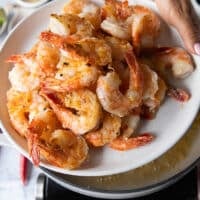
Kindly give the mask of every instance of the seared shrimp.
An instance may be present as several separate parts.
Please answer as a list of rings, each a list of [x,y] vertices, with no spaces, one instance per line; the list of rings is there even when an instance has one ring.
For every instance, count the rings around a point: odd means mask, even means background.
[[[101,127],[98,130],[87,133],[85,136],[86,141],[90,144],[91,144],[96,147],[103,146],[108,143],[109,143],[115,138],[119,135],[121,124],[121,118],[118,117],[114,115],[108,114],[110,113],[105,113]]]
[[[153,66],[156,71],[164,78],[166,78],[166,73],[168,69],[171,69],[172,73],[175,78],[184,78],[191,74],[194,70],[194,64],[191,57],[184,49],[177,47],[162,47],[157,49],[156,49],[154,53],[152,54],[153,60]]]
[[[142,64],[141,63],[142,70],[145,78],[144,81],[144,87],[143,98],[143,102],[145,105],[149,105],[150,107],[149,103],[150,105],[154,99],[155,95],[158,90],[158,78],[159,78],[157,74],[146,65]]]
[[[79,89],[92,86],[97,80],[99,74],[98,70],[95,66],[91,66],[91,65],[87,63],[85,59],[78,59],[78,60],[66,58],[67,57],[61,57],[60,61],[57,66],[58,70],[55,74],[55,77],[50,78],[46,78],[44,82],[42,84],[44,88],[49,89],[51,89],[60,92],[70,91]]]
[[[70,131],[60,129],[61,126],[54,113],[52,110],[45,110],[45,111],[36,116],[31,122],[29,126],[29,132],[27,137],[29,148],[30,154],[32,158],[35,165],[39,165],[40,158],[41,156],[51,164],[61,167],[71,169],[79,167],[82,162],[87,158],[88,148],[84,138],[80,137],[81,136],[76,136]]]
[[[110,46],[108,46],[104,40],[93,37],[87,38],[82,39],[78,41],[69,42],[67,38],[51,32],[42,32],[40,36],[40,40],[48,42],[65,52],[65,56],[69,55],[69,57],[76,59],[80,57],[81,56],[88,58],[88,62],[94,65],[97,65],[104,66],[110,63],[111,63],[112,59],[111,54],[111,50]]]
[[[26,92],[31,90],[36,89],[39,87],[41,72],[40,67],[36,60],[35,61],[36,53],[34,52],[29,52],[29,53],[18,55],[13,55],[6,60],[7,62],[11,63],[15,63],[15,65],[9,73],[9,79],[13,88],[16,90],[23,92]]]
[[[82,18],[78,17],[77,15],[71,14],[58,15],[56,14],[51,14],[49,27],[50,31],[56,34],[63,36],[65,36],[69,43],[72,39],[73,42],[74,40],[76,41],[82,38],[89,37],[90,37],[93,35],[94,29],[91,23]]]
[[[114,149],[116,150],[123,151],[132,149],[137,148],[141,146],[145,145],[152,141],[154,138],[154,136],[148,133],[144,133],[146,134],[142,134],[138,136],[130,138],[124,138],[120,136],[112,141],[109,146]]]
[[[107,43],[111,48],[112,51],[112,55],[113,61],[123,61],[125,57],[126,52],[131,51],[133,51],[133,49],[130,43],[125,40],[120,39],[115,37],[107,36],[104,38]]]
[[[23,64],[15,64],[15,65],[9,73],[9,80],[13,88],[18,91],[23,92],[27,92],[31,90],[33,90],[39,88],[40,82],[40,73],[35,73],[31,72],[31,68]]]
[[[100,8],[95,4],[94,3],[87,0],[71,0],[67,3],[66,3],[63,9],[64,13],[76,14],[77,15],[82,18],[86,19],[86,20],[90,21],[90,23],[96,28],[94,29],[98,29],[100,26],[101,21]]]
[[[56,65],[57,65],[59,61],[60,55],[59,49],[58,49],[54,47],[50,44],[49,43],[40,41],[38,44],[36,59],[42,71],[45,75],[46,76],[51,76],[55,74],[56,69]]]
[[[21,135],[25,137],[27,135],[28,129],[27,130],[29,122],[37,115],[37,114],[42,112],[48,108],[48,102],[40,96],[37,92],[38,91],[21,92],[14,90],[16,89],[11,88],[7,93],[7,105],[10,118],[12,124],[15,129]]]
[[[140,67],[136,59],[134,54],[132,52],[128,52],[127,54],[126,52],[125,58],[128,64],[130,70],[130,74],[129,87],[124,96],[119,90],[119,86],[121,82],[116,72],[110,72],[108,73],[104,76],[100,76],[97,82],[97,90],[96,88],[97,95],[101,104],[106,111],[116,115],[120,117],[122,117],[126,115],[130,112],[130,110],[141,105],[143,90],[143,81],[142,72],[140,71]]]
[[[13,89],[10,89],[7,93],[7,106],[10,119],[11,123],[14,128],[21,136],[26,137],[28,129],[29,117],[28,119],[29,108],[32,100],[31,93],[25,93],[17,91]]]
[[[159,19],[154,12],[149,9],[142,6],[137,5],[132,7],[133,11],[132,32],[131,30],[133,46],[136,51],[139,52],[141,48],[152,48],[154,45],[155,47],[155,41],[159,33],[160,27],[160,21]]]
[[[48,145],[42,144],[44,143],[39,144],[39,150],[42,156],[50,163],[54,165],[62,168],[73,169],[80,167],[81,164],[86,160],[88,153],[88,147],[83,137],[75,135],[71,131],[65,130],[57,130],[53,132],[51,138],[50,136],[51,141],[51,145],[47,144]]]
[[[100,121],[102,113],[101,107],[99,103],[95,94],[89,90],[88,89],[73,91],[70,93],[56,93],[52,91],[44,90],[44,88],[41,92],[41,93],[46,99],[56,114],[62,125],[65,128],[71,129],[75,134],[83,134],[87,132],[92,130],[97,127]]]
[[[119,2],[121,1],[111,0],[106,0],[105,3],[104,7],[102,9],[102,14],[104,19],[102,23],[101,24],[101,28],[106,32],[115,37],[122,39],[131,40],[131,24],[133,19],[131,15],[131,7],[129,7],[128,2],[129,1]]]

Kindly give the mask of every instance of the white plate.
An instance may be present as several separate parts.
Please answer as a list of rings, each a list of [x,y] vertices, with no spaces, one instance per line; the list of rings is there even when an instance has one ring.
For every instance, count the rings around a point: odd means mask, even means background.
[[[167,99],[162,106],[154,120],[143,122],[141,128],[140,132],[151,132],[156,135],[156,139],[150,144],[136,149],[123,152],[116,151],[106,147],[101,149],[91,150],[88,161],[79,169],[75,170],[67,170],[55,167],[45,163],[41,163],[41,166],[43,166],[54,171],[66,174],[85,176],[100,176],[119,173],[127,171],[141,166],[159,157],[174,145],[184,134],[191,124],[199,109],[200,95],[199,89],[200,85],[200,69],[198,65],[200,64],[200,57],[196,56],[193,56],[197,66],[194,73],[188,78],[183,81],[178,81],[179,86],[184,85],[190,92],[192,96],[189,102],[185,104],[181,104],[172,99]],[[41,31],[45,30],[47,28],[49,21],[49,15],[52,13],[59,12],[66,0],[61,0],[59,1],[55,1],[40,9],[25,20],[9,35],[5,43],[0,56],[0,79],[1,83],[0,94],[0,117],[2,124],[2,128],[14,146],[22,153],[28,157],[26,141],[19,136],[10,125],[9,118],[6,106],[6,92],[9,87],[8,75],[9,65],[4,62],[4,60],[13,54],[28,51],[36,41]],[[180,39],[175,31],[163,25],[161,40],[162,45],[181,45]],[[154,10],[156,10],[155,4],[153,2],[146,0],[130,1],[130,3],[135,3],[144,5]]]
[[[34,2],[30,2],[22,0],[16,0],[17,3],[22,6],[28,8],[33,8],[38,7],[45,3],[49,1],[50,0],[39,0]]]

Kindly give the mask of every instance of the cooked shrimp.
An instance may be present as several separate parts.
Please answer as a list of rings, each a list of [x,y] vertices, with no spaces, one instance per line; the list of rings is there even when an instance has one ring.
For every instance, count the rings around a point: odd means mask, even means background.
[[[141,67],[145,78],[144,81],[144,87],[143,98],[144,102],[145,100],[150,98],[151,99],[153,98],[158,89],[158,75],[146,65],[142,64],[141,63]]]
[[[44,88],[41,92],[41,93],[46,99],[56,114],[62,125],[65,128],[71,129],[75,134],[83,134],[87,132],[92,130],[97,127],[100,121],[102,114],[101,106],[100,105],[95,94],[89,90],[88,89],[73,91],[70,93],[56,93],[52,91],[44,90]]]
[[[75,135],[70,131],[66,130],[57,130],[52,133],[52,135],[50,139],[52,140],[51,145],[47,144],[48,145],[42,144],[44,143],[39,144],[39,150],[42,156],[50,163],[54,165],[62,168],[73,169],[80,167],[81,164],[86,160],[88,153],[88,147],[86,142],[83,137]]]
[[[13,63],[15,63],[15,65],[9,73],[9,79],[13,88],[16,90],[23,92],[27,92],[27,91],[35,89],[39,87],[41,71],[39,66],[36,60],[35,61],[36,54],[35,49],[33,53],[33,51],[31,51],[28,53],[17,55],[13,55],[6,60],[6,62]]]
[[[49,27],[50,31],[56,34],[63,36],[65,36],[68,41],[68,42],[75,40],[75,41],[81,39],[81,38],[90,37],[93,35],[94,29],[91,23],[83,18],[80,18],[79,16],[72,14],[56,15],[58,14],[51,14]]]
[[[10,119],[11,123],[14,128],[21,136],[26,137],[27,133],[28,127],[29,118],[28,117],[29,107],[31,103],[31,93],[25,93],[17,91],[11,88],[7,93],[7,106]]]
[[[40,82],[40,73],[36,72],[35,73],[31,71],[32,69],[27,66],[23,64],[15,64],[15,65],[9,73],[9,80],[13,88],[18,91],[23,92],[27,92],[31,90],[33,90],[39,88]]]
[[[177,47],[163,47],[156,49],[154,53],[152,54],[153,60],[154,65],[153,66],[156,71],[164,78],[166,77],[166,73],[167,69],[171,69],[172,73],[175,78],[184,78],[190,75],[194,70],[194,64],[191,57],[184,49]]]
[[[89,59],[88,62],[94,65],[97,65],[104,66],[112,62],[111,51],[110,45],[109,47],[104,40],[92,37],[88,38],[85,38],[78,41],[73,41],[74,43],[73,45],[71,41],[69,42],[66,38],[54,33],[50,32],[42,32],[40,36],[40,40],[48,42],[65,52],[67,52],[65,56],[69,55],[69,57],[76,59],[80,57],[81,56],[83,56]]]
[[[41,110],[39,111],[41,112],[37,112],[37,109],[36,105],[37,104],[33,105],[31,109],[32,111],[36,111],[32,113],[32,117],[30,117],[28,129],[26,137],[27,138],[29,153],[32,158],[33,162],[35,165],[39,165],[40,159],[39,143],[43,143],[45,144],[50,141],[48,141],[51,135],[51,133],[57,129],[61,128],[61,125],[56,117],[56,116],[52,110],[48,108]]]
[[[146,119],[152,119],[154,118],[157,111],[164,99],[166,95],[167,91],[167,87],[164,81],[159,77],[157,82],[158,86],[158,90],[157,91],[151,98],[147,98],[147,99],[143,101],[143,104],[141,112],[141,116]]]
[[[45,110],[45,111],[36,116],[31,122],[29,126],[29,133],[27,138],[29,146],[30,154],[33,160],[34,164],[38,165],[41,157],[45,158],[48,162],[59,167],[67,168],[71,169],[79,167],[82,162],[87,158],[88,148],[84,138],[80,137],[81,136],[76,136],[70,131],[60,129],[61,126],[54,113],[52,110]]]
[[[140,67],[136,59],[134,54],[132,52],[128,52],[127,54],[126,52],[125,58],[129,66],[130,72],[129,88],[124,96],[119,90],[119,86],[121,82],[116,72],[110,72],[108,73],[104,76],[100,76],[97,82],[97,90],[96,88],[97,95],[101,104],[106,111],[116,115],[120,117],[122,117],[128,114],[130,110],[136,107],[139,107],[141,103],[142,99],[143,89],[143,79],[142,74],[140,70]]]
[[[29,123],[37,114],[42,112],[48,108],[48,102],[45,101],[37,92],[38,91],[21,92],[14,90],[16,89],[11,88],[7,93],[7,104],[9,115],[12,125],[17,131],[19,134],[25,137],[27,135],[28,129],[28,125]]]
[[[88,57],[91,64],[100,66],[104,66],[111,63],[112,62],[111,49],[109,45],[107,44],[105,40],[96,38],[94,37],[90,37],[92,38],[85,38],[77,42],[78,47],[77,45],[76,49],[78,53],[87,57]]]
[[[132,12],[132,8],[128,5],[128,1],[127,0],[123,1],[111,0],[105,0],[105,3],[103,7],[102,8],[103,16],[104,18],[109,17],[114,17],[119,20],[122,19],[127,19],[130,15],[131,17]]]
[[[143,133],[145,134],[142,134],[138,136],[131,138],[127,138],[129,139],[125,138],[121,137],[121,136],[115,139],[111,142],[109,146],[114,149],[116,150],[123,151],[132,149],[137,148],[141,146],[145,145],[150,142],[154,139],[154,136],[148,133]]]
[[[152,48],[154,45],[155,47],[155,41],[159,33],[160,27],[160,21],[159,19],[154,12],[149,9],[142,6],[137,5],[132,7],[133,11],[132,30],[131,32],[132,36],[132,40],[134,49],[138,52],[139,52],[141,48]]]
[[[140,116],[138,115],[133,114],[129,114],[129,115],[123,118],[122,119],[122,124],[121,128],[120,135],[121,136],[124,138],[128,138],[135,133],[136,130],[139,124],[140,120]]]
[[[48,43],[46,42],[42,42],[42,41],[38,43],[38,45],[36,59],[42,71],[43,73],[44,71],[45,76],[51,76],[55,74],[56,69],[56,65],[58,64],[60,56],[60,54],[59,50]]]
[[[128,40],[131,40],[131,25],[133,18],[132,20],[131,11],[131,7],[129,7],[128,2],[129,1],[119,2],[121,1],[111,0],[106,0],[105,3],[104,7],[102,9],[103,17],[104,19],[102,23],[101,24],[101,28],[106,32],[110,34],[115,37]]]
[[[158,89],[154,96],[151,100],[152,101],[147,102],[146,100],[146,104],[151,110],[156,109],[160,106],[164,99],[166,95],[167,89],[167,87],[164,81],[159,77],[158,80]]]
[[[58,70],[55,74],[55,77],[51,78],[46,78],[44,82],[42,83],[44,88],[49,89],[51,89],[60,92],[70,91],[79,89],[92,86],[96,82],[99,75],[99,73],[98,69],[94,66],[92,66],[85,61],[85,59],[78,59],[78,60],[66,58],[67,57],[61,57],[60,61],[57,66]]]
[[[64,13],[76,14],[77,15],[82,18],[86,19],[86,20],[90,21],[90,23],[96,28],[94,29],[98,29],[100,26],[101,21],[100,8],[95,4],[94,3],[87,0],[71,0],[67,3],[66,3],[63,9]]]
[[[131,45],[128,41],[124,40],[114,37],[107,36],[104,38],[107,43],[111,48],[112,52],[112,57],[113,61],[123,61],[125,57],[125,53],[129,51],[132,51],[133,49]]]
[[[115,138],[119,135],[121,124],[121,118],[118,117],[114,115],[108,114],[110,113],[105,113],[103,120],[102,125],[98,130],[87,133],[85,136],[86,141],[90,144],[91,144],[96,147],[103,146],[108,143],[109,143]]]

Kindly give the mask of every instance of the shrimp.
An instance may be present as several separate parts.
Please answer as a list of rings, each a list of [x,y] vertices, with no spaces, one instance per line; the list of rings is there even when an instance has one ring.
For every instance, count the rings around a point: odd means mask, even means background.
[[[142,112],[143,117],[151,116],[150,115],[150,113],[155,114],[155,112],[161,104],[164,99],[166,93],[167,87],[164,81],[147,65],[143,64],[141,64],[141,65],[145,79],[144,82],[143,104],[143,108],[144,108]]]
[[[144,81],[144,87],[143,98],[144,102],[145,100],[150,98],[151,99],[153,98],[155,94],[158,90],[158,75],[146,65],[142,64],[141,63],[141,67],[145,78]]]
[[[10,119],[12,125],[18,133],[24,137],[27,135],[29,122],[39,113],[47,109],[48,107],[48,102],[39,95],[37,91],[21,92],[18,91],[13,88],[11,88],[7,93],[7,103],[8,111]]]
[[[39,87],[40,81],[41,72],[40,68],[38,64],[35,60],[36,54],[36,46],[29,52],[24,54],[14,55],[10,56],[6,61],[6,62],[11,63],[15,63],[15,65],[9,73],[9,79],[11,84],[14,89],[23,92],[27,92],[27,91],[36,89]]]
[[[40,40],[48,42],[65,52],[70,57],[76,59],[82,56],[88,58],[88,62],[93,65],[105,66],[106,65],[112,62],[111,50],[110,46],[106,44],[104,40],[93,37],[87,38],[82,39],[78,41],[69,42],[66,38],[54,33],[50,32],[42,32],[40,36]]]
[[[90,22],[97,30],[100,26],[101,20],[100,9],[96,4],[87,0],[70,0],[69,2],[65,4],[63,9],[64,13],[76,14],[77,15],[82,18],[86,19],[86,20],[90,21]]]
[[[75,135],[70,131],[66,130],[57,130],[52,133],[51,139],[53,144],[49,145],[49,144],[46,145],[42,143],[39,144],[39,150],[42,156],[50,163],[54,165],[62,168],[73,169],[80,167],[81,164],[86,160],[88,153],[88,147],[86,142],[83,137]]]
[[[121,124],[121,118],[118,117],[114,115],[108,114],[110,113],[105,113],[103,120],[102,125],[98,130],[90,132],[85,135],[85,140],[86,138],[87,143],[91,144],[96,147],[104,146],[105,144],[109,143],[115,138],[119,135]]]
[[[76,136],[70,131],[61,129],[61,126],[54,113],[52,110],[47,110],[35,117],[31,122],[29,126],[29,133],[27,138],[29,146],[30,154],[32,158],[35,165],[38,165],[41,157],[45,158],[49,163],[55,165],[59,167],[71,169],[79,167],[86,158],[88,153],[88,148],[86,143],[84,139],[80,136]]]
[[[78,53],[83,55],[90,58],[89,59],[89,60],[93,65],[104,66],[111,63],[112,62],[111,49],[109,45],[107,44],[105,40],[96,38],[94,37],[90,37],[92,38],[85,38],[81,40],[77,43],[78,46],[77,51]]]
[[[156,112],[161,104],[164,100],[165,97],[167,93],[167,89],[168,89],[164,81],[159,77],[158,78],[157,82],[158,88],[157,92],[153,95],[152,94],[151,98],[147,98],[146,100],[143,100],[143,104],[140,115],[144,118],[147,119],[153,119],[155,116]],[[170,96],[169,93],[168,95]]]
[[[72,40],[77,40],[82,39],[80,38],[90,37],[93,35],[94,29],[91,23],[83,18],[80,18],[79,16],[72,14],[56,15],[58,14],[51,14],[49,27],[50,31],[56,34],[63,36],[65,36],[69,43],[71,39]]]
[[[102,114],[102,110],[100,105],[95,94],[89,90],[88,89],[73,91],[69,93],[55,93],[54,91],[50,91],[43,89],[41,91],[41,95],[47,100],[62,124],[63,128],[67,128],[70,129],[76,134],[80,135],[92,130],[98,126],[101,119]]]
[[[125,40],[124,40],[117,38],[109,36],[107,36],[104,38],[107,43],[111,48],[112,52],[112,57],[113,61],[117,61],[119,62],[124,61],[125,53],[129,51],[133,51],[133,49],[130,43]]]
[[[121,82],[116,72],[110,72],[108,73],[104,76],[100,76],[97,82],[97,87],[96,92],[100,102],[103,107],[106,111],[116,115],[120,117],[126,116],[133,108],[138,107],[140,106],[142,101],[143,87],[143,80],[142,73],[140,69],[140,67],[136,59],[134,54],[131,52],[127,52],[125,56],[125,58],[128,64],[130,70],[130,74],[129,87],[124,96],[118,89]]]
[[[104,7],[102,9],[103,17],[104,19],[102,23],[101,24],[101,29],[113,36],[122,39],[131,40],[131,25],[133,18],[132,20],[131,12],[132,14],[131,8],[128,4],[128,1],[120,2],[121,1],[111,0],[106,0],[105,3]]]
[[[176,78],[184,78],[190,75],[194,70],[194,64],[191,57],[184,49],[177,47],[160,47],[162,48],[157,48],[152,55],[153,65],[154,63],[153,67],[163,78],[167,78],[166,75],[167,69],[171,69],[172,75]]]
[[[159,19],[154,12],[149,9],[142,6],[137,5],[132,7],[133,14],[133,18],[131,27],[132,31],[131,30],[132,38],[132,43],[134,48],[138,53],[141,49],[146,48],[151,48],[154,46],[155,42],[156,39],[160,31],[160,21]]]
[[[145,145],[151,142],[154,138],[154,136],[153,135],[148,133],[143,133],[145,134],[142,134],[138,136],[130,138],[124,138],[120,136],[112,141],[109,145],[111,148],[116,150],[123,151],[132,149],[137,148],[141,146]]]
[[[139,124],[140,120],[140,116],[135,114],[129,114],[129,115],[123,118],[122,119],[122,123],[120,136],[122,136],[124,138],[128,138],[135,133],[136,130]]]
[[[31,90],[38,89],[40,84],[40,72],[32,72],[32,69],[27,66],[23,64],[15,64],[15,68],[14,66],[10,72],[9,70],[9,80],[11,84],[12,87],[16,90],[22,92],[27,92]]]
[[[28,125],[29,121],[28,117],[29,107],[31,103],[31,94],[30,92],[26,93],[17,91],[15,89],[11,88],[7,93],[7,106],[10,119],[11,123],[14,128],[22,137],[26,137],[28,130]]]
[[[58,70],[55,74],[55,77],[45,79],[42,84],[44,88],[49,89],[51,89],[60,92],[70,91],[80,89],[85,87],[89,87],[96,83],[99,73],[98,69],[94,66],[92,66],[86,62],[88,61],[84,59],[80,59],[74,60],[76,59],[70,59],[63,56],[62,56],[57,66]]]
[[[38,44],[37,52],[36,57],[36,59],[41,69],[41,70],[45,75],[46,76],[51,76],[55,74],[56,69],[56,65],[58,64],[60,57],[60,53],[58,49],[49,44],[50,43],[40,41]]]

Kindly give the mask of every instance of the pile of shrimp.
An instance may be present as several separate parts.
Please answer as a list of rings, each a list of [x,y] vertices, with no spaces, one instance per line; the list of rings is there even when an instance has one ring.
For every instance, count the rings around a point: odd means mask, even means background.
[[[62,168],[71,169],[78,168],[87,159],[90,148],[107,146],[113,149],[122,151],[136,148],[151,142],[155,138],[153,134],[147,132],[141,134],[137,133],[138,126],[142,119],[153,119],[158,111],[166,96],[173,97],[176,101],[187,102],[190,98],[189,93],[183,89],[172,86],[169,82],[169,78],[184,78],[192,73],[194,69],[191,57],[184,49],[177,47],[157,47],[156,41],[159,36],[161,24],[159,18],[150,9],[137,5],[129,5],[128,1],[106,0],[104,5],[100,7],[87,0],[70,0],[64,7],[61,14],[51,14],[48,30],[41,33],[37,42],[29,52],[22,54],[9,56],[7,62],[15,64],[8,76],[12,86],[7,93],[7,105],[11,123],[13,127],[22,137],[26,138],[30,155],[35,165],[39,164],[41,160]]]

